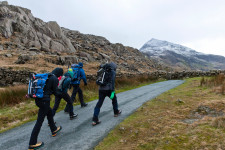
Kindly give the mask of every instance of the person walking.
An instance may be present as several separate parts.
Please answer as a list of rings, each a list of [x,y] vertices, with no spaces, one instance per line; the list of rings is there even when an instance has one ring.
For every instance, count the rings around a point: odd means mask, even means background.
[[[116,117],[121,114],[122,111],[118,109],[118,105],[117,98],[115,92],[115,84],[116,70],[117,66],[115,63],[111,62],[112,63],[106,64],[103,67],[103,68],[105,71],[103,77],[100,82],[101,82],[100,84],[98,80],[97,80],[96,84],[100,85],[99,90],[99,99],[94,109],[94,112],[92,122],[93,120],[92,125],[94,126],[100,123],[100,121],[98,117],[100,112],[100,110],[106,96],[108,96],[112,101],[113,108],[114,112],[114,117]],[[103,78],[105,77],[105,79],[107,75],[107,79],[104,80]],[[103,83],[104,82],[106,83]]]
[[[82,79],[84,83],[85,86],[87,86],[87,82],[85,72],[83,68],[83,63],[79,62],[78,65],[74,66],[76,67],[77,66],[78,68],[77,79],[72,79],[71,84],[73,88],[73,91],[71,97],[72,102],[74,102],[77,92],[78,92],[79,99],[80,101],[81,107],[86,107],[88,104],[84,102],[83,97],[83,93],[80,87],[80,80]],[[67,104],[64,110],[65,112],[69,112],[69,105]]]
[[[35,98],[35,102],[36,104],[39,108],[37,120],[33,129],[31,135],[29,143],[29,148],[27,149],[32,150],[37,149],[43,146],[44,144],[44,142],[37,142],[38,137],[41,127],[46,116],[48,120],[51,132],[53,137],[57,135],[58,133],[62,128],[61,126],[56,127],[53,117],[52,110],[50,106],[50,97],[53,93],[56,97],[59,93],[57,92],[58,80],[57,78],[63,74],[63,69],[61,68],[55,68],[49,76],[44,87],[43,98]]]
[[[60,86],[60,88],[58,88],[59,93],[61,93],[60,95],[56,96],[55,97],[55,103],[53,109],[53,116],[55,116],[55,114],[59,106],[60,102],[62,98],[66,101],[68,106],[69,114],[71,120],[77,117],[78,115],[79,114],[74,114],[73,109],[73,103],[68,93],[67,92],[70,85],[71,79],[73,76],[73,72],[71,71],[67,71],[69,72],[65,73],[63,77],[61,75],[59,78],[61,77],[62,83],[58,87]]]

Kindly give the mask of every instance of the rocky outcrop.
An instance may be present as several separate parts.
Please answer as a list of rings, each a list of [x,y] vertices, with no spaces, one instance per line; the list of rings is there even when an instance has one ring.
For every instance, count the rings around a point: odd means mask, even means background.
[[[76,51],[70,40],[63,33],[60,26],[55,21],[51,21],[46,23],[44,22],[40,19],[34,17],[29,9],[24,8],[16,6],[9,5],[5,2],[1,2],[0,5],[0,33],[3,37],[8,39],[9,38],[13,40],[11,41],[17,44],[17,45],[21,45],[26,48],[28,49],[31,47],[35,47],[48,51],[52,50],[57,51],[65,51],[74,52]]]
[[[78,31],[70,30],[59,26],[56,21],[45,22],[40,19],[36,18],[32,15],[31,10],[24,8],[16,6],[9,5],[6,3],[0,3],[0,50],[12,50],[19,51],[19,59],[13,63],[20,64],[32,63],[31,59],[26,59],[24,55],[29,55],[29,57],[33,57],[32,56],[29,51],[42,55],[43,53],[44,60],[51,63],[59,65],[67,65],[81,61],[86,64],[93,63],[97,64],[112,61],[119,65],[118,66],[121,72],[140,73],[149,72],[155,70],[165,70],[166,68],[158,63],[149,59],[144,55],[137,49],[131,47],[125,46],[119,43],[114,44],[109,41],[104,37],[87,34],[83,34]],[[171,68],[168,70],[172,70]]]

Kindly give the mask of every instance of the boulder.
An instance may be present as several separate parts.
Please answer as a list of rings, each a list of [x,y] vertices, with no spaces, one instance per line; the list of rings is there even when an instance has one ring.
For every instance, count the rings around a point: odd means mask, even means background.
[[[5,54],[5,57],[10,57],[8,58],[12,57],[12,54]]]
[[[74,63],[78,63],[78,58],[75,56],[59,56],[57,62],[58,65],[70,65]]]
[[[40,52],[40,50],[39,49],[35,47],[31,47],[30,49],[29,47],[29,51]]]
[[[177,99],[176,102],[178,104],[183,104],[185,102],[183,100],[179,99]]]
[[[32,60],[32,57],[28,55],[22,54],[24,55],[21,55],[19,56],[17,61],[14,63],[19,64],[25,64],[27,61]]]
[[[1,44],[0,46],[0,50],[4,50],[4,48]]]
[[[41,46],[42,47],[48,50],[49,52],[51,38],[49,37],[45,34],[40,34],[42,35],[38,35]]]
[[[50,49],[57,51],[64,51],[65,49],[65,47],[60,43],[56,41],[51,41],[50,44]]]
[[[13,28],[12,30],[12,24],[11,26],[12,22],[11,20],[3,19],[4,20],[0,21],[0,33],[6,38],[8,38],[12,36],[12,32]]]
[[[57,23],[56,21],[50,21],[45,24],[46,29],[48,32],[47,31],[48,35],[49,36],[55,38],[61,38],[62,36],[62,31],[60,27]]]
[[[76,52],[76,50],[72,44],[69,38],[67,38],[64,34],[62,37],[63,42],[64,42],[66,47],[68,47],[69,51],[74,52]],[[67,51],[68,51],[68,50],[67,49]]]
[[[103,53],[100,53],[100,54],[103,58],[104,59],[110,60],[110,56],[107,55]]]
[[[29,41],[27,45],[29,46],[27,47],[36,47],[40,48],[41,47],[41,43],[37,40],[33,40],[35,41]]]
[[[79,56],[85,58],[85,56],[88,60],[86,61],[90,61],[93,62],[95,59],[89,54],[85,52],[81,52],[80,51]]]
[[[0,5],[8,5],[8,2],[7,1],[3,1],[1,2],[0,0]]]

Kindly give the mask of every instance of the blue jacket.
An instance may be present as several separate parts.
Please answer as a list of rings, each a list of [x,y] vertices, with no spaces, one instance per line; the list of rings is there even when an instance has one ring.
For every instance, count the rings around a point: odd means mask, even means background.
[[[76,84],[80,84],[80,81],[82,79],[85,85],[86,84],[87,84],[86,76],[84,71],[83,68],[79,68],[80,70],[80,80],[73,81],[71,83],[72,85]]]

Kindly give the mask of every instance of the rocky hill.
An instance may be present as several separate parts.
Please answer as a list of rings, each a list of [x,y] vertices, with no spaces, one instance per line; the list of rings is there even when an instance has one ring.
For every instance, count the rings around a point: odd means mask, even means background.
[[[182,69],[189,70],[200,70],[221,69],[225,69],[225,57],[217,55],[212,55],[201,53],[187,47],[165,41],[155,39],[151,39],[151,40],[144,44],[140,50],[142,52],[147,55],[150,59],[155,59],[156,61],[165,65],[172,66],[172,67],[177,69],[178,70],[184,70]]]
[[[0,3],[0,62],[2,67],[7,67],[15,69],[22,69],[40,71],[46,71],[58,65],[64,65],[65,69],[68,64],[75,63],[79,61],[83,62],[88,72],[92,73],[96,72],[96,68],[101,62],[113,61],[118,64],[118,71],[122,73],[140,73],[152,71],[159,69],[165,69],[164,67],[149,59],[138,50],[131,47],[124,46],[118,43],[114,44],[109,42],[106,38],[98,36],[80,33],[79,31],[74,31],[61,27],[54,21],[45,22],[38,18],[36,18],[32,15],[31,10],[17,6],[10,5],[5,1]]]

